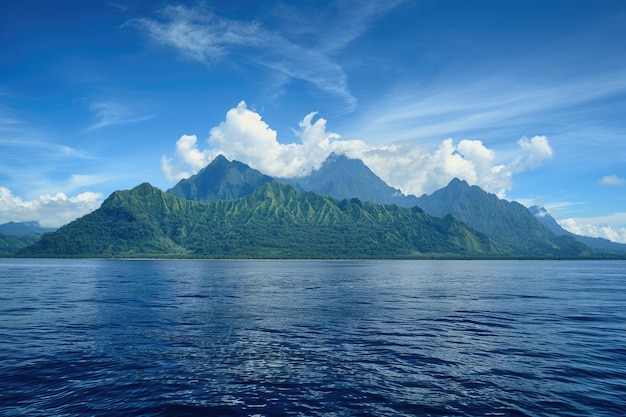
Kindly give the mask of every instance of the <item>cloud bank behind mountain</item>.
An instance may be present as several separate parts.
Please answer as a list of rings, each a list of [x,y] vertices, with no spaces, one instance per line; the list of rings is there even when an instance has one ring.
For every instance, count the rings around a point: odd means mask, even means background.
[[[219,154],[245,163],[271,176],[288,178],[304,176],[320,166],[330,153],[334,152],[363,160],[374,172],[390,185],[407,194],[419,195],[432,192],[444,186],[455,177],[465,180],[501,197],[505,197],[507,190],[512,189],[513,175],[536,168],[553,157],[553,151],[546,136],[523,137],[517,141],[518,148],[513,158],[508,161],[501,161],[495,150],[488,147],[479,140],[462,139],[457,142],[451,138],[443,139],[436,149],[427,149],[411,141],[406,141],[384,145],[370,145],[359,139],[343,139],[339,134],[328,131],[325,118],[316,118],[317,113],[309,113],[299,123],[299,129],[293,132],[298,140],[288,143],[279,142],[278,133],[265,122],[260,114],[252,110],[243,101],[227,112],[225,120],[211,130],[206,143],[199,143],[196,135],[182,135],[176,143],[174,155],[162,157],[161,166],[164,173],[170,181],[186,178],[198,172]]]

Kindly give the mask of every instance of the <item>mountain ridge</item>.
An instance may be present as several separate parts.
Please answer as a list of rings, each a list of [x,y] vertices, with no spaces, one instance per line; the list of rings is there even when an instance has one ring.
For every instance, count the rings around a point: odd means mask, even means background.
[[[499,257],[508,255],[507,249],[483,234],[475,231],[452,217],[434,218],[418,208],[403,208],[393,205],[383,205],[352,199],[339,200],[311,193],[302,194],[293,187],[274,181],[260,187],[252,194],[236,200],[223,200],[207,203],[185,200],[164,192],[146,183],[129,190],[116,192],[107,198],[100,208],[52,233],[45,234],[38,243],[21,252],[21,256],[92,256],[125,257],[164,256],[222,258],[358,258]]]
[[[418,204],[428,213],[435,216],[443,216],[450,214],[501,243],[525,253],[533,253],[537,255],[554,251],[572,252],[585,250],[585,245],[569,236],[557,236],[540,223],[532,213],[524,206],[517,202],[500,199],[494,194],[488,193],[476,185],[470,186],[466,181],[454,178],[447,186],[431,194],[418,197]]]
[[[0,233],[5,235],[14,236],[23,236],[35,234],[41,234],[52,231],[57,230],[53,228],[42,227],[38,221],[29,221],[15,222],[11,221],[11,222],[0,224]]]
[[[117,257],[162,256],[166,257],[343,258],[569,258],[614,256],[613,252],[594,252],[572,237],[556,235],[540,222],[527,208],[516,202],[509,202],[456,178],[445,187],[428,196],[408,196],[418,203],[407,208],[396,203],[386,204],[365,201],[364,190],[373,199],[391,195],[406,198],[379,178],[361,160],[353,160],[342,155],[333,155],[308,178],[317,189],[347,198],[338,198],[305,190],[298,183],[288,184],[265,175],[238,161],[229,161],[222,154],[196,175],[180,182],[165,193],[145,182],[129,190],[116,191],[107,198],[100,208],[52,233],[45,234],[39,242],[21,251],[22,256],[99,256]],[[367,187],[370,182],[374,184],[368,192]],[[364,199],[352,197],[357,193]],[[624,252],[615,256],[626,256]]]

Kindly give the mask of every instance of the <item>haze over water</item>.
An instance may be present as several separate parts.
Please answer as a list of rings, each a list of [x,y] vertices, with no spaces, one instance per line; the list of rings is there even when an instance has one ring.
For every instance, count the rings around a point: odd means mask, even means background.
[[[197,415],[258,416],[299,415],[370,416],[393,415],[615,416],[626,413],[626,261],[209,261],[0,259],[0,415]]]

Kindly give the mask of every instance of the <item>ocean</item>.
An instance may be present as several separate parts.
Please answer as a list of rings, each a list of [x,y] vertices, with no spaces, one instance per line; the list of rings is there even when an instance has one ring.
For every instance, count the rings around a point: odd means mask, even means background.
[[[0,259],[0,415],[9,416],[621,416],[626,415],[626,261],[422,261],[132,260]]]

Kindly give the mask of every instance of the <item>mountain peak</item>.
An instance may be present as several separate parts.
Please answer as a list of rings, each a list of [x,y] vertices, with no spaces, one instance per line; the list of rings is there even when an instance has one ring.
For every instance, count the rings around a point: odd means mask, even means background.
[[[467,181],[459,179],[458,177],[455,177],[449,182],[448,187],[470,187]]]
[[[251,194],[258,187],[274,179],[258,171],[239,161],[230,161],[220,153],[213,161],[195,175],[187,179],[182,180],[167,192],[173,195],[190,200],[195,200],[207,202],[219,200],[233,200]]]
[[[347,155],[338,153],[332,152],[323,162],[320,168],[314,171],[319,171],[325,167],[331,167],[335,170],[337,166],[342,167],[346,167],[348,166],[354,168],[361,169],[368,172],[369,175],[376,175],[359,159],[349,158]]]
[[[406,196],[399,190],[389,186],[368,167],[362,160],[350,158],[346,155],[332,152],[317,170],[313,170],[309,176],[292,181],[301,189],[323,195],[328,195],[338,199],[351,198],[357,198],[363,201],[372,201],[385,204],[396,204],[400,206],[409,207],[415,205],[415,196]]]
[[[466,181],[454,178],[447,186],[431,194],[419,197],[418,203],[428,214],[440,217],[450,214],[480,231],[508,246],[515,248],[521,252],[530,250],[535,251],[537,256],[541,256],[545,253],[558,253],[567,254],[584,251],[585,248],[572,240],[560,239],[542,224],[537,219],[526,207],[514,201],[510,202],[499,198],[495,195],[482,190],[478,185],[470,186]]]
[[[350,158],[346,155],[342,153],[331,152],[323,163],[328,163],[338,161],[342,161],[353,160],[355,159]]]

